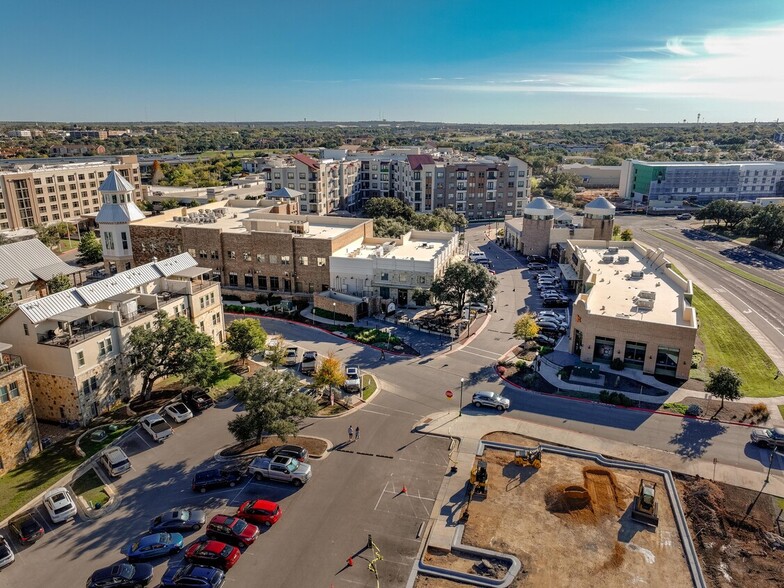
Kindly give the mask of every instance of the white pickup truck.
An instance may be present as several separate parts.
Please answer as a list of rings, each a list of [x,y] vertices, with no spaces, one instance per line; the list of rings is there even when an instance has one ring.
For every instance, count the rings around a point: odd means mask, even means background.
[[[163,418],[159,413],[151,413],[141,418],[139,422],[141,426],[152,438],[154,440],[161,443],[173,434],[173,429]]]
[[[297,487],[301,486],[311,478],[312,474],[310,465],[300,462],[295,458],[279,455],[272,458],[264,457],[258,457],[253,459],[248,468],[248,472],[258,480],[272,480],[290,483]]]

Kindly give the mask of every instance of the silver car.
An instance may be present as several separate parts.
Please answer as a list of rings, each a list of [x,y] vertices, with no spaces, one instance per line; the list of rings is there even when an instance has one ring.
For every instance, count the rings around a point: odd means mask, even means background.
[[[752,442],[762,447],[766,447],[770,448],[775,447],[784,447],[784,427],[769,428],[771,429],[761,428],[756,428],[752,430],[750,436]]]
[[[6,539],[0,534],[0,568],[6,567],[15,561],[15,556],[13,551],[10,545]]]
[[[481,391],[473,394],[472,402],[478,409],[484,406],[494,408],[499,411],[509,410],[511,400],[496,393],[488,391]]]

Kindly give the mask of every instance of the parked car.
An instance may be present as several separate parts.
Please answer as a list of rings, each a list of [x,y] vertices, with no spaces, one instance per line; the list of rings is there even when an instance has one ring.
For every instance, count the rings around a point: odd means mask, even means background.
[[[180,423],[184,422],[194,417],[192,412],[184,402],[175,402],[175,403],[168,405],[164,408],[165,413],[175,421],[175,422]]]
[[[774,428],[756,428],[751,431],[751,441],[756,444],[762,447],[766,447],[770,448],[775,447],[784,447],[784,427],[776,427]]]
[[[472,261],[476,261],[482,259],[487,259],[486,255],[484,252],[478,251],[471,251],[468,255],[468,259]]]
[[[538,325],[541,330],[564,331],[565,329],[561,324],[554,321],[540,319],[536,321],[537,327]]]
[[[179,508],[164,512],[152,519],[149,528],[149,533],[164,532],[174,532],[190,530],[195,531],[200,529],[206,521],[206,513],[203,509],[185,508]]]
[[[553,338],[540,334],[533,339],[537,344],[552,347],[554,347],[557,341]]]
[[[500,411],[509,409],[510,403],[509,399],[493,392],[487,391],[481,391],[474,394],[472,398],[472,403],[477,407],[482,407],[484,406],[494,408]]]
[[[478,302],[471,302],[468,306],[469,309],[475,311],[485,313],[489,312],[488,311],[488,305],[484,303]]]
[[[210,489],[236,486],[243,479],[243,472],[235,468],[227,467],[226,468],[214,469],[203,471],[195,474],[192,480],[192,491],[203,493]]]
[[[107,567],[96,570],[87,580],[86,588],[136,588],[142,586],[147,586],[151,581],[153,574],[153,566],[145,563],[139,564],[120,563]]]
[[[118,447],[110,447],[102,453],[99,461],[110,476],[114,477],[118,477],[125,473],[131,469],[131,464],[129,459],[122,449]]]
[[[539,272],[546,271],[548,268],[548,266],[544,264],[540,263],[529,263],[528,268],[528,270],[534,273]]]
[[[677,215],[676,219],[679,220],[690,220],[692,219],[692,215],[688,213],[685,213]]]
[[[181,400],[194,412],[200,412],[214,406],[214,401],[205,390],[197,389],[183,391],[181,395]]]
[[[543,306],[551,308],[564,308],[569,306],[569,299],[565,297],[561,297],[559,298],[548,298],[543,300]]]
[[[189,562],[213,567],[227,571],[234,566],[240,557],[241,553],[238,548],[219,541],[208,539],[200,539],[189,546],[185,553],[185,560]]]
[[[0,569],[5,567],[9,565],[15,561],[15,556],[13,551],[7,539],[0,535]]]
[[[250,500],[243,503],[239,508],[235,516],[258,526],[262,525],[269,526],[275,523],[280,519],[282,512],[278,504],[271,501],[260,499]]]
[[[172,533],[165,532],[145,535],[136,541],[124,547],[122,551],[130,564],[141,560],[157,558],[177,553],[183,548],[183,536],[178,533]]]
[[[287,348],[283,359],[283,365],[288,366],[295,366],[298,361],[298,351],[299,351],[297,347],[292,346]]]
[[[533,263],[544,264],[550,263],[548,259],[542,256],[534,255],[530,255],[526,257],[529,264]]]
[[[28,512],[20,515],[9,521],[9,530],[16,536],[20,543],[27,545],[34,543],[44,535],[44,528],[38,520],[33,514]]]
[[[345,390],[349,392],[360,392],[362,388],[361,377],[360,371],[358,367],[346,367],[345,372],[346,378],[344,385]]]
[[[228,543],[246,547],[254,543],[259,534],[259,528],[239,518],[220,514],[214,516],[207,525],[206,534],[207,538],[223,541]]]
[[[306,351],[303,355],[300,367],[300,371],[304,374],[311,374],[317,370],[318,353],[315,351]]]
[[[170,425],[166,422],[160,414],[156,413],[152,413],[142,417],[139,422],[141,426],[153,439],[159,443],[163,442],[173,434],[173,430]]]
[[[309,456],[308,450],[303,447],[295,445],[282,445],[278,446],[273,446],[267,449],[265,456],[271,458],[279,455],[281,456],[292,457],[301,462],[306,462]]]
[[[554,311],[544,311],[539,311],[537,314],[537,318],[550,318],[555,320],[559,322],[566,323],[566,319],[565,314]]]
[[[77,514],[77,508],[74,500],[67,488],[63,487],[58,487],[47,491],[44,495],[43,503],[53,523],[59,523],[63,522]]]
[[[225,577],[225,573],[221,570],[214,567],[190,563],[184,563],[178,568],[169,568],[161,579],[160,587],[176,587],[180,586],[214,588],[218,588],[224,584]]]
[[[295,458],[279,455],[272,458],[264,457],[255,457],[247,470],[258,480],[273,480],[291,483],[296,487],[303,486],[312,476],[311,465],[300,462]]]

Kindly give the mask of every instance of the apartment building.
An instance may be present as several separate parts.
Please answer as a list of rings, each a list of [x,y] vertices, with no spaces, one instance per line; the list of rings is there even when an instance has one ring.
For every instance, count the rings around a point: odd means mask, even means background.
[[[305,154],[275,155],[263,158],[243,160],[243,171],[254,174],[259,174],[266,184],[266,191],[271,192],[284,188],[301,192],[299,199],[299,210],[301,214],[310,214],[325,215],[337,210],[344,210],[354,207],[359,197],[360,187],[359,182],[360,162],[356,161],[327,159],[315,159]]]
[[[26,367],[19,356],[7,353],[11,346],[5,343],[0,343],[0,477],[40,451],[40,439],[29,386]]]
[[[619,189],[619,196],[636,204],[653,209],[679,208],[686,199],[702,203],[717,199],[752,200],[762,197],[784,196],[784,162],[773,161],[765,162],[721,162],[717,163],[695,162],[645,162],[634,160],[625,160],[622,165]]]
[[[17,304],[35,298],[46,296],[48,292],[47,282],[57,275],[62,274],[70,277],[75,286],[82,282],[82,272],[80,268],[69,265],[64,262],[38,239],[30,239],[22,241],[0,245],[0,293],[10,296],[13,302]]]
[[[564,258],[575,278],[578,296],[573,305],[569,344],[570,350],[584,362],[610,363],[614,360],[622,360],[625,367],[640,370],[644,373],[688,379],[697,332],[697,314],[691,303],[693,292],[692,283],[674,272],[661,249],[648,249],[635,242],[599,241],[568,241]]]
[[[102,202],[97,189],[112,169],[117,170],[133,187],[134,200],[142,199],[140,176],[136,155],[70,160],[50,160],[44,159],[0,161],[0,230],[12,230],[61,221],[76,221],[86,214],[99,212]]]
[[[187,253],[161,260],[155,260],[91,284],[74,288],[22,304],[0,323],[0,340],[9,342],[27,365],[31,393],[37,417],[49,421],[77,421],[85,426],[93,418],[109,410],[120,398],[128,398],[138,390],[139,384],[129,377],[124,352],[130,332],[135,327],[151,328],[157,312],[162,310],[172,317],[185,316],[218,344],[224,340],[225,331],[219,284],[211,280],[211,268],[201,266]]]

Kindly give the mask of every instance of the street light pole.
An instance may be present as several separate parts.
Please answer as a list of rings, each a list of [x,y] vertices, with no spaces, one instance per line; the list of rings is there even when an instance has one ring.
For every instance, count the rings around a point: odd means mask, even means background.
[[[765,482],[765,484],[769,483],[770,475],[773,463],[777,452],[778,446],[774,446],[770,457],[769,465]]]
[[[459,416],[462,416],[463,399],[463,395],[464,383],[465,379],[461,377],[460,384],[460,401],[459,412]]]
[[[333,309],[333,324],[336,324],[336,303],[334,302],[332,303]]]

